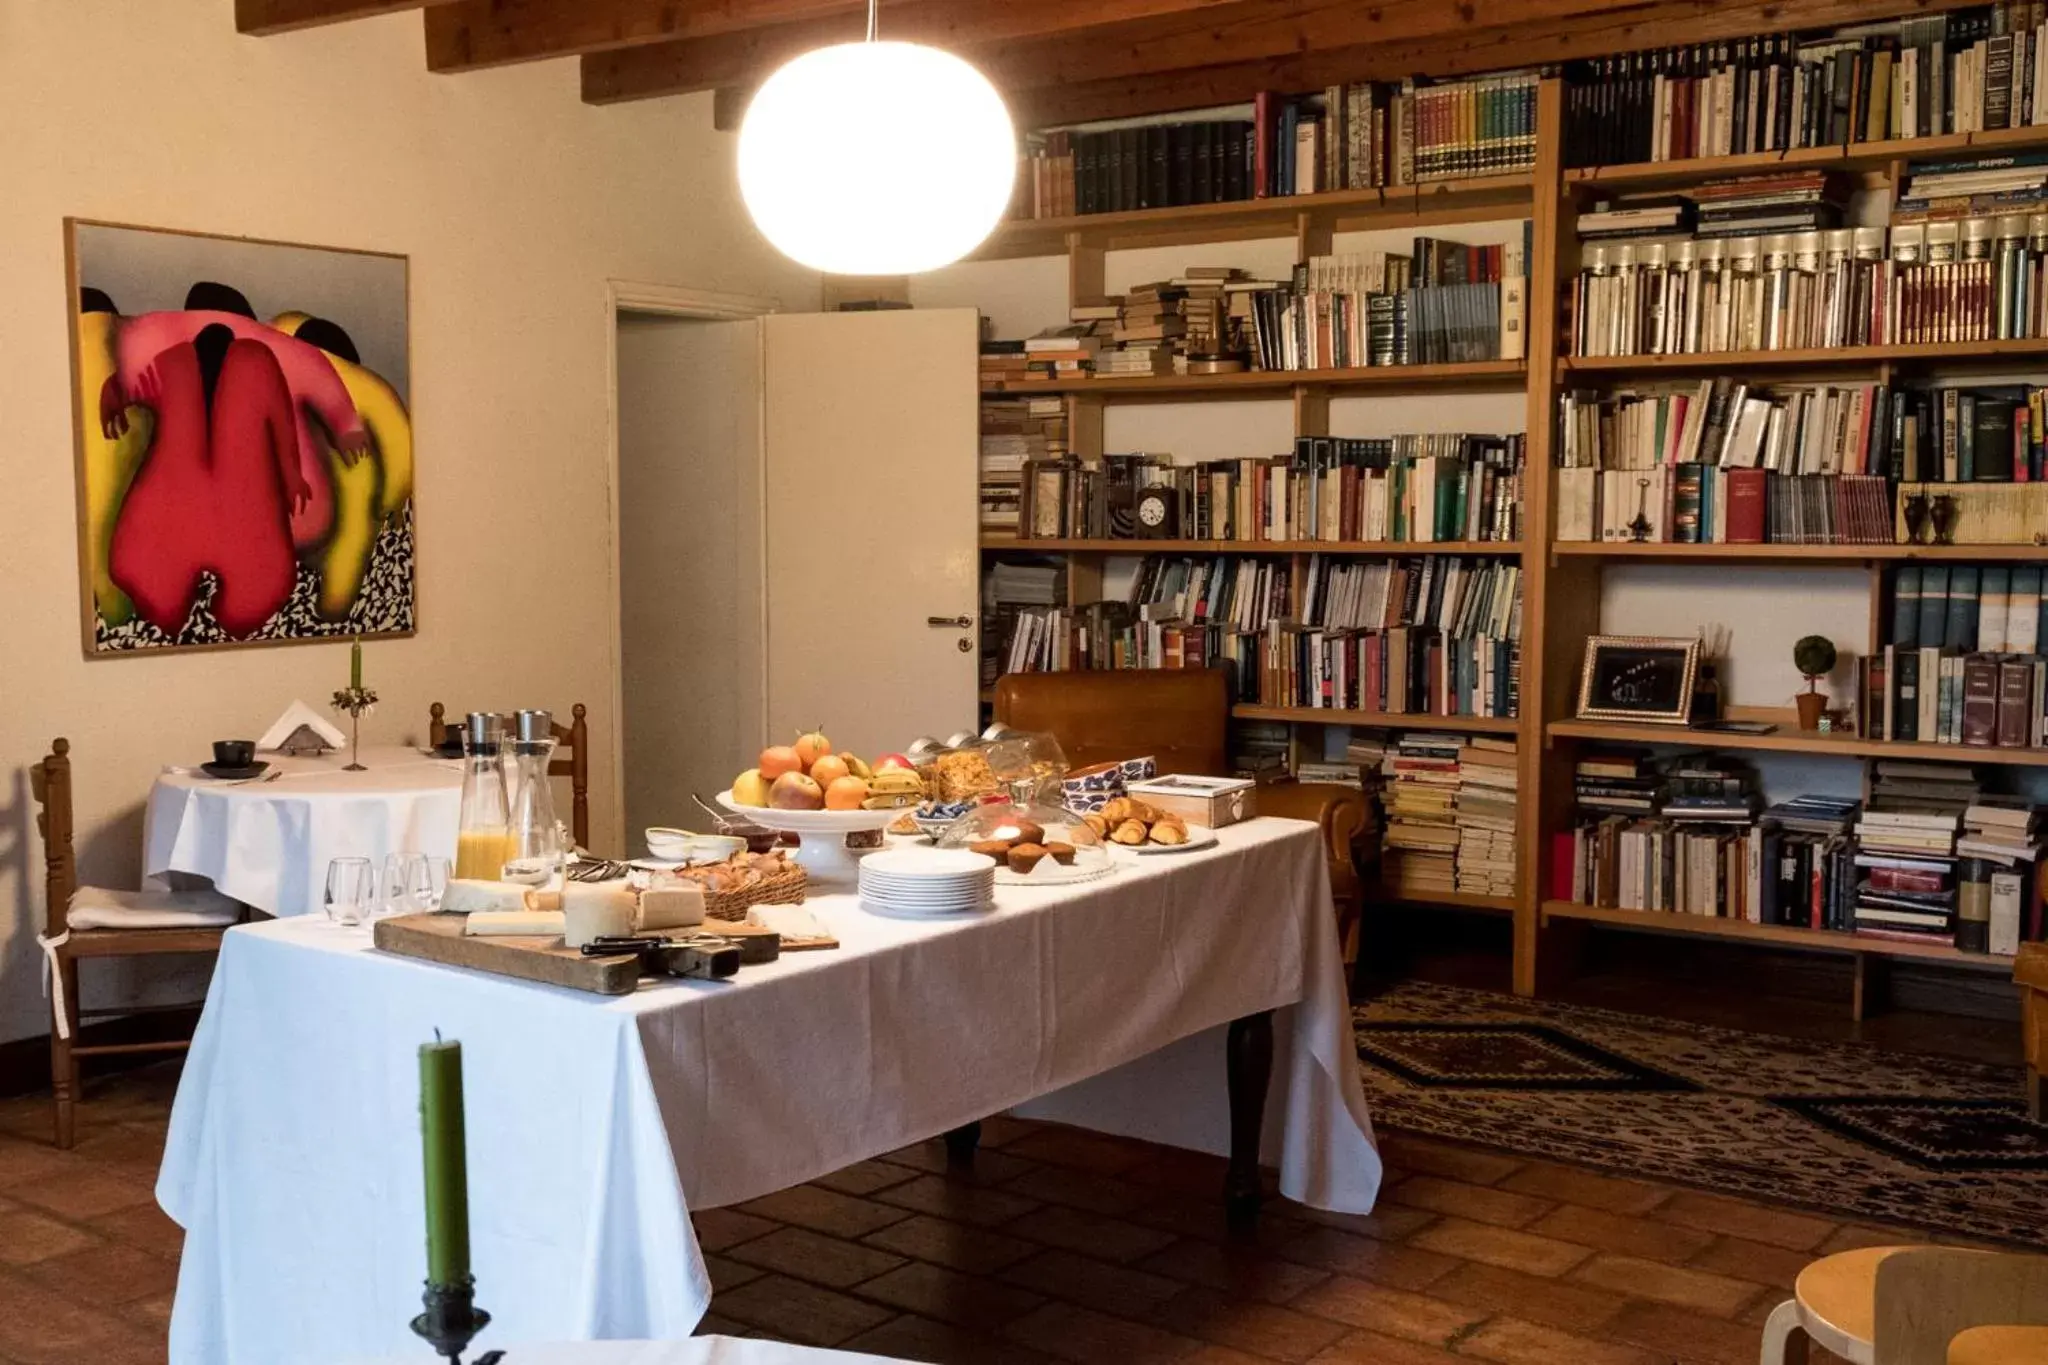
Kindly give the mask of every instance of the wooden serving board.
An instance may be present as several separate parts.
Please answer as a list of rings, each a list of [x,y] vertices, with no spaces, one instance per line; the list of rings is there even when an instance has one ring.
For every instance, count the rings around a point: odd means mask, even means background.
[[[563,946],[560,936],[466,936],[464,915],[424,913],[379,919],[373,927],[373,942],[378,949],[439,963],[606,995],[632,994],[641,978],[641,959],[633,953],[587,957]]]

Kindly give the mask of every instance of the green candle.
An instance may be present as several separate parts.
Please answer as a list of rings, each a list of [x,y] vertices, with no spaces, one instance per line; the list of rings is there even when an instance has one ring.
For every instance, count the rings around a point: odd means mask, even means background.
[[[362,653],[360,636],[352,642],[351,661],[351,688],[359,690],[362,686]]]
[[[423,1137],[428,1283],[439,1286],[456,1286],[468,1281],[470,1271],[463,1091],[460,1042],[439,1040],[420,1046],[420,1108]]]

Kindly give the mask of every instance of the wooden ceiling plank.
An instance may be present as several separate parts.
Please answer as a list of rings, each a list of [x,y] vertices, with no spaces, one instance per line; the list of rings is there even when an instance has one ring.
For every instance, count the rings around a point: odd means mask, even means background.
[[[1245,102],[1261,90],[1304,91],[1361,80],[1393,80],[1418,72],[1450,76],[1541,65],[1610,53],[1889,18],[1931,9],[1930,0],[1747,0],[1735,4],[1701,0],[1658,0],[1617,12],[1565,18],[1534,32],[1519,24],[1401,42],[1304,52],[1284,57],[1084,82],[1070,81],[1059,67],[1007,71],[1002,85],[1020,127],[1044,127],[1095,120],[1134,117]]]
[[[450,72],[567,55],[583,55],[742,33],[775,33],[772,43],[763,49],[786,57],[811,48],[857,37],[864,31],[864,0],[462,0],[427,17],[427,48],[429,69]],[[880,10],[882,34],[959,48],[971,34],[985,42],[1049,36],[1087,26],[1117,24],[1137,19],[1244,7],[1244,0],[906,0],[890,0]]]
[[[237,30],[244,35],[267,36],[319,26],[449,4],[453,0],[235,0]]]

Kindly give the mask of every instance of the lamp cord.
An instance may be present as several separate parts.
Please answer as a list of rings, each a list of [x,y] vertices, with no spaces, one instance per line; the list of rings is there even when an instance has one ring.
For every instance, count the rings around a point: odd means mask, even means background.
[[[868,0],[867,15],[866,41],[871,43],[877,41],[877,20],[878,0]]]

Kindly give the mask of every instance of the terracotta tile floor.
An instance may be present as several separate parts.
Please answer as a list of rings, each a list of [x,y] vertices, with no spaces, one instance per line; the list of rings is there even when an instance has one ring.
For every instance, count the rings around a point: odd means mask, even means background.
[[[1222,1237],[1217,1160],[1056,1128],[993,1119],[975,1171],[950,1175],[940,1143],[919,1144],[735,1209],[706,1211],[696,1222],[717,1289],[705,1331],[771,1336],[934,1362],[1228,1365],[1315,1361],[1402,1365],[1641,1365],[1756,1361],[1760,1323],[1808,1256],[1875,1240],[1880,1232],[1785,1210],[1397,1135],[1383,1136],[1389,1171],[1380,1210],[1368,1218],[1333,1216],[1277,1201],[1249,1244]],[[180,1233],[155,1207],[150,1192],[177,1074],[173,1063],[91,1084],[78,1148],[65,1154],[48,1146],[48,1104],[39,1096],[0,1101],[0,1365],[117,1365],[162,1359]]]

